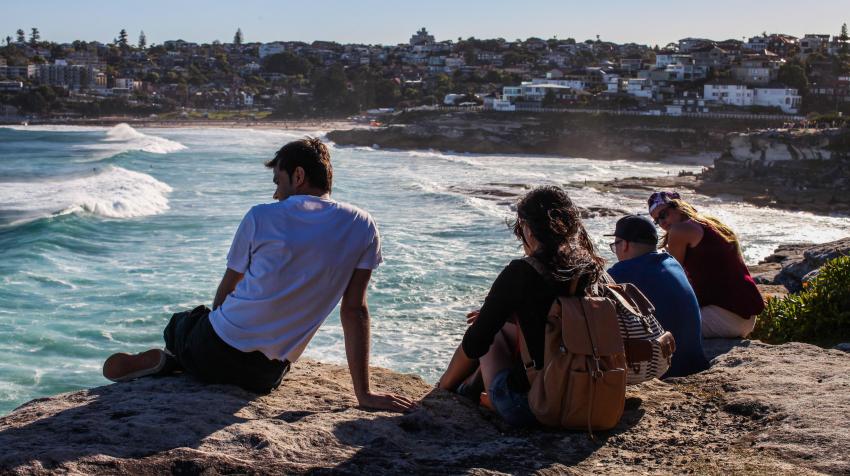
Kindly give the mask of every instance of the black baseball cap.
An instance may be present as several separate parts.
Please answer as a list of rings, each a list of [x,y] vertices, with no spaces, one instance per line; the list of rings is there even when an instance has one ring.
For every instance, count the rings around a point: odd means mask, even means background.
[[[658,236],[655,225],[648,217],[639,215],[628,215],[618,220],[616,224],[614,234],[603,235],[606,236],[613,236],[631,242],[656,245],[658,241]]]

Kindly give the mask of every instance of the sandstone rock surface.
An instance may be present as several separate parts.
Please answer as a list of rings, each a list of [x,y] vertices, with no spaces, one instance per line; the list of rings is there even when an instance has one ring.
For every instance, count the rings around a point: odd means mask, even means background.
[[[511,430],[494,415],[454,395],[434,389],[417,377],[374,368],[373,386],[423,399],[418,410],[405,415],[367,411],[356,407],[346,367],[307,361],[300,361],[279,389],[263,397],[229,386],[205,386],[186,376],[150,378],[33,400],[0,419],[0,474],[273,474],[296,473],[413,474],[503,473],[576,474],[676,473],[711,474],[750,472],[780,474],[849,473],[848,432],[850,425],[850,354],[799,343],[772,346],[753,341],[707,341],[707,351],[718,356],[710,370],[690,377],[646,383],[628,390],[626,413],[617,429],[599,434],[600,443],[591,442],[582,432],[542,430]]]
[[[841,256],[850,256],[850,237],[831,242],[819,244],[790,244],[780,245],[773,254],[767,257],[750,270],[757,283],[772,285],[782,285],[792,292],[801,291],[803,281],[814,273],[828,261]]]

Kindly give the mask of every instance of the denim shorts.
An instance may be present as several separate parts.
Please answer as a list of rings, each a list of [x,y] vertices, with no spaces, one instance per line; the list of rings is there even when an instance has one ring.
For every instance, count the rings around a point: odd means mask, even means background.
[[[505,369],[498,373],[492,380],[488,394],[490,400],[499,415],[509,424],[516,427],[526,427],[536,425],[537,421],[529,406],[528,402],[527,393],[521,393],[511,390],[508,386],[507,379],[512,369]]]

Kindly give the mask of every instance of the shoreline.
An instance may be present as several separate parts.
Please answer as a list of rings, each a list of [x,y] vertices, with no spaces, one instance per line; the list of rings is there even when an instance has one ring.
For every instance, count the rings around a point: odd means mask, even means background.
[[[578,183],[603,192],[613,192],[623,190],[638,191],[671,190],[685,190],[716,198],[728,198],[760,207],[800,212],[806,212],[821,216],[844,217],[850,216],[850,205],[843,203],[831,203],[827,198],[813,197],[813,192],[809,190],[788,189],[768,191],[763,184],[751,183],[708,181],[697,175],[687,175],[666,177],[629,177],[606,181],[590,181]]]
[[[249,121],[229,120],[212,120],[192,119],[164,120],[144,118],[140,119],[125,117],[108,117],[99,119],[85,120],[36,121],[38,122],[20,121],[14,122],[10,121],[0,122],[0,127],[7,126],[25,127],[34,126],[68,126],[91,127],[113,127],[120,124],[126,124],[136,128],[158,128],[162,129],[177,128],[204,128],[257,129],[267,130],[271,129],[292,130],[315,129],[330,131],[342,129],[348,130],[368,128],[368,124],[360,123],[344,119],[273,120],[253,120]],[[25,126],[22,122],[27,122]]]
[[[624,156],[608,154],[578,154],[568,155],[543,148],[539,150],[520,150],[506,145],[505,151],[495,150],[493,146],[454,141],[450,145],[462,144],[468,146],[459,150],[439,141],[425,144],[418,139],[412,142],[394,140],[384,141],[381,133],[399,127],[374,127],[366,123],[337,119],[314,119],[286,121],[270,120],[243,121],[190,119],[186,120],[154,120],[147,118],[107,117],[94,120],[68,120],[41,122],[27,126],[48,126],[112,127],[123,123],[135,128],[150,129],[204,128],[296,131],[313,130],[320,132],[338,148],[356,149],[364,147],[382,151],[432,153],[473,157],[499,156],[503,157],[532,158],[583,159],[604,162],[624,161],[629,162],[653,162],[667,165],[702,166],[703,172],[664,177],[628,177],[605,181],[588,181],[581,184],[601,191],[671,189],[683,189],[713,197],[726,197],[760,207],[806,212],[827,216],[850,216],[850,200],[836,200],[834,191],[788,186],[768,186],[755,178],[732,181],[712,179],[709,172],[724,156],[722,151],[677,151],[651,156],[641,153]],[[27,127],[17,123],[0,123],[0,127],[6,126]],[[379,142],[365,144],[363,134]],[[360,138],[352,142],[351,137]]]

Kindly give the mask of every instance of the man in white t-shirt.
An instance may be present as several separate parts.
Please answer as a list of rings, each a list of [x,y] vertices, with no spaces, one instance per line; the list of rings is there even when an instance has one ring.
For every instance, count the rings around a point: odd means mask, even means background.
[[[277,387],[293,362],[297,360],[321,324],[341,300],[340,315],[344,333],[346,353],[356,396],[361,406],[380,409],[402,411],[412,408],[413,402],[404,396],[370,392],[368,367],[370,322],[366,296],[371,273],[382,261],[379,234],[374,220],[364,210],[330,199],[333,172],[327,147],[317,139],[308,138],[285,144],[266,165],[273,170],[276,203],[256,205],[246,214],[237,230],[227,257],[227,269],[216,292],[212,311],[204,306],[174,315],[164,331],[166,350],[154,349],[134,355],[120,353],[112,355],[104,364],[103,375],[112,381],[128,381],[142,376],[186,371],[207,382],[235,384],[252,391],[266,393]]]

